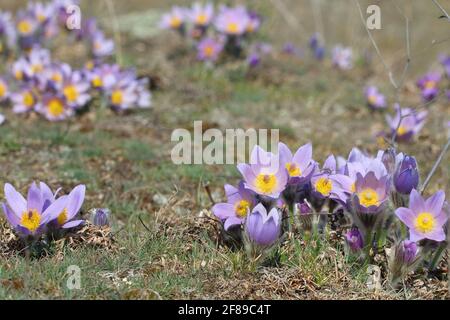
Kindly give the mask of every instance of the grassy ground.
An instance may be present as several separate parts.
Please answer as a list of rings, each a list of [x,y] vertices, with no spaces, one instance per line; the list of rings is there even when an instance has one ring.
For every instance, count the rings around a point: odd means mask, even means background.
[[[205,298],[290,298],[294,299],[349,298],[443,298],[447,293],[447,280],[434,277],[411,278],[402,290],[369,290],[366,285],[367,274],[345,261],[340,242],[331,238],[326,241],[297,238],[287,240],[281,252],[279,265],[257,268],[241,252],[218,246],[214,223],[203,217],[212,204],[202,187],[209,182],[215,202],[223,199],[222,184],[238,182],[239,175],[234,166],[175,166],[170,160],[170,135],[174,128],[192,128],[194,120],[202,120],[205,127],[230,128],[279,128],[282,139],[293,148],[310,141],[314,144],[314,158],[320,162],[330,153],[346,156],[354,145],[371,152],[379,149],[373,134],[384,127],[384,114],[370,112],[364,105],[362,90],[365,82],[374,82],[390,93],[391,102],[395,96],[377,59],[369,68],[359,61],[354,71],[342,73],[332,69],[329,63],[319,65],[308,57],[301,61],[281,55],[267,61],[261,69],[249,75],[241,63],[226,63],[215,69],[208,69],[182,53],[183,45],[176,37],[166,33],[144,38],[123,31],[121,45],[124,63],[138,66],[139,72],[158,79],[152,110],[118,116],[107,110],[95,108],[80,118],[57,124],[33,117],[19,117],[4,109],[8,122],[0,128],[0,177],[24,191],[33,180],[42,180],[55,187],[61,185],[65,191],[79,183],[87,184],[87,197],[84,208],[109,207],[113,214],[112,238],[92,229],[83,230],[90,243],[78,241],[57,244],[48,255],[39,259],[28,259],[21,254],[10,254],[0,260],[0,298],[96,298],[100,299]],[[430,169],[446,137],[443,121],[450,116],[449,104],[442,99],[430,108],[430,119],[415,144],[399,146],[418,158],[423,177]],[[428,34],[413,23],[416,31],[413,46],[414,59],[404,89],[399,92],[400,100],[414,104],[420,103],[413,81],[418,73],[428,69],[443,46],[422,53]],[[370,48],[351,1],[340,1],[350,9],[353,24],[346,22],[341,31],[327,32],[329,43],[342,42],[353,45],[358,52]],[[280,23],[283,17],[266,2],[256,5],[269,17],[262,36],[280,45],[282,40],[300,41],[299,35]],[[380,38],[389,61],[402,63],[402,44],[394,45],[403,41],[403,23],[390,14],[393,22]],[[450,195],[448,155],[433,179],[428,192],[443,188]],[[67,270],[69,265],[78,265],[82,271],[82,290],[67,290]],[[306,10],[309,2],[303,1],[299,7],[301,22],[310,33],[314,32],[313,21],[301,9]],[[151,5],[131,0],[126,10],[168,8],[156,1]],[[424,23],[416,14],[421,11],[434,24],[434,11],[427,6],[425,13],[414,6],[412,14],[420,27]],[[118,4],[119,19],[145,21],[139,14],[127,12]],[[9,235],[3,226],[0,233],[4,240]],[[92,9],[94,13],[103,11],[100,5]],[[441,29],[433,25],[437,39]],[[346,11],[339,7],[340,18]],[[328,20],[324,28],[332,29]],[[277,30],[283,35],[277,38]]]

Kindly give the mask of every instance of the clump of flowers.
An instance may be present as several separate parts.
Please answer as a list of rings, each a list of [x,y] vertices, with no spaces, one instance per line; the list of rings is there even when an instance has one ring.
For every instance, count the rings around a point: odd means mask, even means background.
[[[246,59],[249,55],[251,40],[253,36],[260,28],[262,20],[259,15],[243,6],[230,7],[223,5],[215,9],[212,3],[202,4],[196,2],[189,8],[177,7],[173,7],[170,12],[163,15],[160,24],[161,28],[173,30],[180,34],[182,37],[194,43],[197,53],[197,58],[208,63],[215,62],[224,56]]]
[[[4,187],[4,191],[6,202],[2,204],[3,211],[7,220],[16,233],[27,245],[34,246],[43,240],[48,243],[48,241],[65,235],[66,231],[77,227],[83,224],[84,220],[80,218],[80,210],[83,204],[85,196],[85,185],[76,186],[68,195],[58,195],[60,188],[54,193],[45,183],[41,182],[38,184],[34,183],[29,187],[26,198],[21,195],[11,184],[6,183]]]
[[[0,13],[0,54],[6,57],[6,74],[0,76],[0,102],[9,100],[15,113],[37,112],[50,121],[64,120],[77,114],[90,106],[92,101],[97,98],[116,111],[151,107],[151,97],[147,79],[139,79],[133,70],[123,70],[118,66],[110,66],[107,61],[114,53],[114,42],[106,37],[94,18],[83,18],[80,30],[71,31],[66,27],[68,6],[76,4],[75,0],[62,1],[54,0],[46,4],[30,2],[26,8],[18,11],[16,15]],[[78,42],[83,43],[88,50],[88,56],[84,68],[74,70],[70,65],[53,59],[50,49],[55,47],[53,40],[59,35],[63,36],[68,43]],[[14,61],[11,57],[17,57]]]
[[[388,124],[390,131],[389,135],[392,137],[395,137],[395,140],[405,142],[411,141],[422,129],[425,123],[428,113],[427,111],[420,111],[409,108],[401,108],[397,103],[395,106],[396,113],[393,117],[389,115],[386,116],[386,120]]]
[[[390,249],[387,259],[390,279],[394,285],[423,262],[424,266],[433,269],[440,260],[446,238],[445,231],[449,213],[446,208],[444,191],[439,191],[426,200],[416,191],[420,186],[420,177],[418,165],[414,157],[401,153],[396,153],[394,149],[380,150],[375,157],[366,154],[354,147],[346,159],[329,155],[322,165],[313,160],[311,143],[304,145],[293,154],[285,144],[279,143],[277,153],[267,152],[256,145],[252,151],[249,163],[238,164],[238,169],[243,178],[236,187],[225,185],[228,202],[213,205],[212,212],[220,221],[226,233],[239,234],[235,239],[242,242],[251,257],[260,259],[281,246],[287,234],[302,237],[312,232],[320,232],[318,216],[342,213],[351,221],[350,227],[342,225],[337,227],[347,247],[347,254],[365,262],[376,263],[374,257],[385,249]]]

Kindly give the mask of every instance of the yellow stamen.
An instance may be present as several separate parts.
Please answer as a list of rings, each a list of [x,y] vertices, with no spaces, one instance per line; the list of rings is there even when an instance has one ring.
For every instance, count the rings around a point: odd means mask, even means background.
[[[123,94],[121,90],[115,90],[112,94],[111,98],[111,102],[115,105],[121,105],[123,101]]]
[[[56,72],[52,74],[51,80],[57,83],[61,83],[63,79],[62,80],[62,75],[60,73]]]
[[[19,70],[17,70],[14,75],[17,80],[23,80],[23,72]]]
[[[323,177],[321,177],[316,181],[315,186],[316,190],[324,196],[329,196],[331,192],[332,188],[332,182],[330,179]]]
[[[357,192],[356,191],[356,183],[353,183],[350,188],[350,191],[353,193]]]
[[[68,213],[66,207],[58,216],[57,221],[59,225],[63,225],[67,220],[67,217]]]
[[[31,67],[32,72],[35,73],[39,73],[43,71],[43,65],[41,64],[33,64]]]
[[[0,98],[2,98],[6,93],[6,86],[4,84],[0,82]]]
[[[52,99],[48,102],[47,106],[49,114],[55,117],[60,116],[64,111],[64,106],[62,102],[58,99]]]
[[[379,197],[377,193],[374,189],[370,188],[366,188],[359,192],[358,197],[361,205],[366,206],[364,207],[377,206],[379,205]]]
[[[23,95],[23,102],[26,107],[30,108],[34,105],[35,101],[33,95],[29,92],[25,92]]]
[[[210,57],[213,56],[214,52],[214,50],[213,46],[206,46],[204,49],[204,54],[206,57]]]
[[[404,126],[400,125],[397,130],[397,135],[400,136],[405,135],[407,132],[408,131]]]
[[[32,31],[32,27],[30,22],[25,20],[23,20],[18,23],[17,28],[19,32],[19,33],[23,34],[27,34],[31,32]]]
[[[179,17],[175,16],[173,16],[170,21],[170,26],[175,29],[180,27],[182,23],[182,21]]]
[[[368,101],[371,105],[375,105],[377,102],[377,97],[374,95],[369,95],[368,97]]]
[[[64,95],[69,103],[75,102],[77,99],[79,95],[77,89],[74,85],[70,85],[70,86],[65,87],[63,91]]]
[[[435,219],[433,215],[431,213],[427,212],[422,212],[416,217],[415,224],[416,229],[422,233],[427,233],[433,230],[435,226]]]
[[[301,176],[302,173],[300,168],[294,163],[287,163],[285,166],[288,172],[289,176],[294,177]]]
[[[41,216],[36,209],[25,211],[22,215],[20,224],[27,229],[32,232],[36,231],[38,228],[40,224],[41,220]]]
[[[97,76],[93,78],[92,83],[93,87],[98,88],[103,86],[103,82],[101,78]]]
[[[255,185],[258,191],[263,194],[269,194],[273,192],[277,185],[277,178],[272,174],[260,174],[256,177],[255,184]]]
[[[230,24],[229,22],[226,29],[228,33],[233,34],[237,34],[239,32],[239,28],[238,24],[234,22],[230,22]]]
[[[238,217],[242,218],[246,217],[250,209],[250,202],[246,200],[242,200],[238,202],[237,202],[235,206],[235,212]]]
[[[424,85],[425,89],[431,89],[436,87],[436,82],[431,80],[427,81],[426,81]]]
[[[205,13],[203,13],[199,14],[196,18],[196,24],[201,25],[205,25],[207,23],[208,17]]]

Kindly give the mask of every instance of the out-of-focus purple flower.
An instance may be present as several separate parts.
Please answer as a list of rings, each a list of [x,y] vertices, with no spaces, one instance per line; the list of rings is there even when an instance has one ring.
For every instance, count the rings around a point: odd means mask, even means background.
[[[112,55],[114,52],[114,44],[113,40],[105,38],[105,36],[102,31],[98,31],[92,38],[92,53],[95,58],[104,57]]]
[[[108,97],[109,103],[114,110],[124,110],[131,109],[136,106],[138,97],[136,89],[138,83],[135,79],[131,79],[127,77],[122,77],[112,88],[108,93]]]
[[[31,2],[29,2],[27,6],[27,10],[34,18],[39,24],[43,25],[50,21],[53,17],[54,13],[54,8],[51,3]]]
[[[417,163],[415,158],[407,155],[406,154],[398,165],[393,177],[394,185],[396,189],[400,194],[409,195],[412,189],[416,189],[419,183],[419,172],[417,167]]]
[[[260,15],[257,13],[253,11],[249,11],[248,14],[248,19],[249,17],[248,23],[246,28],[246,32],[250,34],[255,32],[260,28],[262,20]]]
[[[287,171],[290,178],[295,180],[308,181],[313,174],[316,167],[316,163],[312,158],[312,145],[309,143],[302,146],[293,155],[289,148],[283,143],[278,143],[278,149],[281,165],[282,167],[286,168]]]
[[[425,75],[417,81],[417,86],[421,89],[422,93],[422,97],[424,101],[430,101],[436,98],[439,93],[439,83],[441,79],[441,75],[435,72],[431,72]]]
[[[48,121],[59,121],[64,120],[70,117],[74,114],[74,110],[69,106],[63,96],[56,94],[51,93],[47,93],[42,96],[41,100],[35,107],[36,111],[44,115]]]
[[[97,208],[92,210],[91,219],[92,223],[96,226],[101,227],[105,226],[109,226],[110,222],[110,210],[106,208]]]
[[[353,228],[353,229],[347,232],[345,236],[346,242],[352,252],[359,252],[364,246],[363,238],[361,233],[357,228]]]
[[[64,229],[68,229],[73,228],[78,226],[85,221],[81,219],[76,219],[79,212],[83,204],[85,196],[85,192],[86,188],[85,185],[78,185],[67,195],[61,196],[51,205],[61,208],[57,217],[53,220],[60,227]]]
[[[254,193],[247,189],[246,190],[242,181],[237,188],[234,187],[228,184],[224,186],[227,199],[227,203],[219,203],[213,206],[212,210],[213,214],[224,222],[224,227],[227,231],[231,226],[238,225],[242,224],[245,220],[248,215],[251,211],[255,204],[255,197]]]
[[[184,27],[186,16],[185,11],[186,10],[182,8],[177,6],[173,6],[175,7],[172,7],[171,11],[163,15],[162,18],[160,25],[161,28],[166,29],[180,30]]]
[[[4,192],[7,203],[2,205],[4,213],[8,221],[11,225],[22,237],[26,237],[30,236],[36,238],[44,232],[47,223],[55,219],[62,212],[63,208],[59,203],[53,203],[45,208],[45,198],[43,195],[43,190],[37,187],[35,183],[32,184],[28,191],[27,200],[18,192],[15,189],[11,184],[7,183],[4,188]]]
[[[245,229],[249,239],[258,246],[267,247],[275,243],[278,239],[280,234],[281,220],[279,212],[276,208],[272,208],[268,214],[265,207],[260,203],[256,205],[251,214],[249,215],[245,224]]]
[[[413,189],[410,194],[409,208],[401,207],[395,210],[396,216],[409,228],[410,240],[416,242],[424,239],[428,239],[440,242],[446,240],[446,235],[443,228],[448,219],[447,215],[443,209],[445,199],[445,195],[444,191],[439,191],[427,199],[423,199],[421,195],[414,189]]]
[[[137,106],[140,108],[150,108],[152,104],[152,97],[151,93],[148,88],[149,83],[149,79],[144,78],[142,79],[137,80],[135,89],[135,93],[137,97]]]
[[[378,88],[374,86],[368,86],[365,90],[365,96],[369,107],[373,109],[383,109],[387,107],[385,96],[379,92]]]
[[[204,5],[198,2],[195,2],[192,6],[190,10],[188,10],[186,14],[189,19],[195,26],[200,27],[204,27],[208,26],[211,22],[213,18],[214,12],[214,8],[212,3],[208,3]]]
[[[90,83],[85,79],[84,79],[79,71],[75,71],[70,74],[70,76],[65,79],[63,84],[62,91],[68,105],[72,108],[78,109],[84,106],[90,100],[90,96],[88,92],[90,88]]]
[[[252,68],[257,67],[261,62],[261,57],[258,53],[254,52],[250,54],[247,59],[248,65]]]
[[[116,65],[103,64],[97,67],[96,67],[91,71],[87,73],[87,77],[90,82],[92,87],[96,89],[109,90],[119,81],[121,73],[120,66]]]
[[[35,107],[37,103],[37,99],[35,94],[31,88],[27,87],[24,87],[18,91],[11,94],[11,99],[13,106],[13,112],[17,113],[21,113],[28,112],[34,110]]]
[[[353,55],[352,48],[348,47],[343,47],[342,45],[338,45],[333,48],[332,53],[332,61],[334,66],[337,67],[342,70],[348,70],[352,68],[353,68]]]
[[[449,79],[450,77],[450,55],[443,55],[440,57],[440,61],[444,68],[446,74]]]
[[[409,108],[401,108],[397,103],[395,106],[396,111],[396,115],[393,117],[389,115],[386,116],[386,119],[391,131],[391,135],[394,135],[396,133],[395,137],[397,141],[408,141],[412,139],[415,135],[419,133],[423,126],[425,122],[428,112],[424,110],[424,111],[419,112]]]
[[[8,99],[10,93],[9,91],[9,87],[7,83],[4,79],[0,77],[0,102],[4,101],[7,99]]]
[[[279,155],[264,151],[261,147],[255,146],[252,151],[251,155],[250,164],[238,164],[238,169],[244,178],[245,182],[245,187],[250,189],[260,195],[277,199],[285,188],[288,180],[288,175],[283,163],[281,163]]]
[[[325,48],[322,42],[320,34],[316,33],[314,33],[309,40],[309,46],[314,56],[317,60],[321,60],[324,58],[325,52]]]
[[[199,42],[197,46],[197,58],[202,61],[216,61],[219,57],[220,54],[223,50],[223,44],[221,41],[213,39],[214,38],[205,38]]]
[[[223,33],[230,36],[239,36],[244,34],[247,30],[248,25],[250,20],[248,13],[245,7],[241,6],[233,7],[222,6],[215,20],[215,26],[219,32]]]
[[[282,52],[286,54],[293,55],[297,53],[298,49],[293,43],[289,42],[288,42],[283,45],[283,47]]]

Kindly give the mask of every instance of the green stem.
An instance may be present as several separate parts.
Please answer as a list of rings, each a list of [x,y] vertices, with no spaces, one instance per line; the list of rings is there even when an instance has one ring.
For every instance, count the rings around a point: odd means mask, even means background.
[[[429,267],[430,272],[431,271],[435,270],[436,266],[440,260],[441,257],[443,252],[446,248],[446,246],[445,244],[441,244],[436,251]]]

